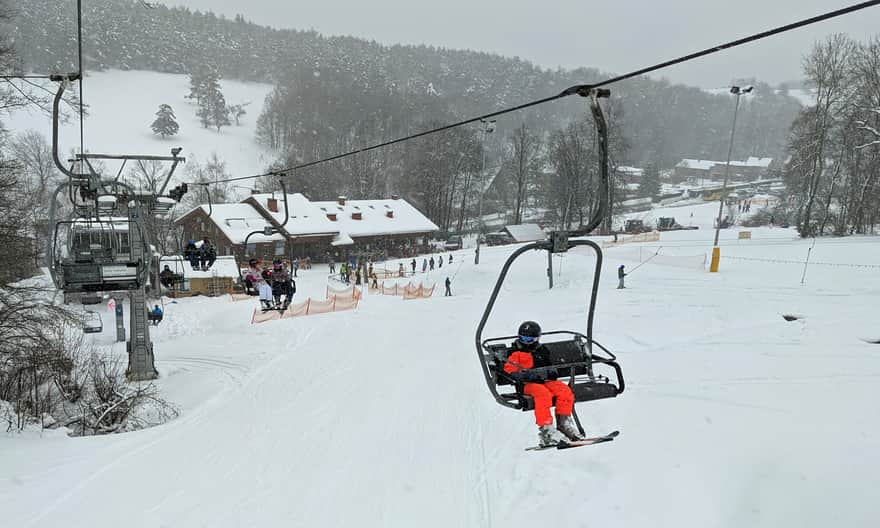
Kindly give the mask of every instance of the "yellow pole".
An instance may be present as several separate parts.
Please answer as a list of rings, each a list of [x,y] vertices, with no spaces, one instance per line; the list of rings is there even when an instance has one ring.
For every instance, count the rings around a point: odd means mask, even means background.
[[[710,265],[710,272],[718,272],[719,263],[720,259],[720,249],[718,246],[714,246],[712,251],[712,255]]]

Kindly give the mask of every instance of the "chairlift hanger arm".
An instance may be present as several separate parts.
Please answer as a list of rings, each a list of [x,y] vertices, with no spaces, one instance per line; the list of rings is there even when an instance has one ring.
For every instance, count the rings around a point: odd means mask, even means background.
[[[278,228],[272,227],[272,234],[279,232],[287,223],[290,217],[289,212],[286,186],[283,180],[278,180],[281,187],[284,198],[285,214],[284,222],[281,223]],[[268,230],[264,229],[265,230],[258,230],[248,233],[244,241],[245,251],[247,251],[248,242],[251,236],[257,234],[267,235]],[[238,266],[239,277],[242,284],[244,283],[244,278],[241,272],[241,267]]]

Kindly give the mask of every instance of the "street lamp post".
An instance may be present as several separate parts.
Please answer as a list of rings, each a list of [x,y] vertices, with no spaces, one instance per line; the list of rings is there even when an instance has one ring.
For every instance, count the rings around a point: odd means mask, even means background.
[[[734,141],[738,110],[741,95],[752,92],[754,87],[750,85],[745,87],[733,86],[730,89],[730,93],[735,95],[735,108],[729,143],[729,147],[723,183],[721,192],[718,216],[716,220],[716,228],[713,246],[712,258],[710,265],[710,272],[717,272],[719,267],[720,255],[719,241],[722,218],[726,197],[726,193],[729,176],[731,158]]]
[[[480,188],[478,212],[478,226],[477,241],[474,264],[479,264],[481,242],[481,238],[483,230],[483,205],[484,181],[486,150],[485,144],[487,135],[494,131],[496,120],[490,120],[480,119],[483,125],[482,146],[482,155],[480,177],[479,182]]]

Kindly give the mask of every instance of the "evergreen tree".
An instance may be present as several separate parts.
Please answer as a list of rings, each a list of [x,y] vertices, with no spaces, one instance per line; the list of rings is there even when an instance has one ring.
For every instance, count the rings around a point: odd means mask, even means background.
[[[154,133],[159,135],[164,139],[167,137],[176,135],[179,131],[179,127],[173,110],[171,106],[166,104],[161,104],[156,114],[156,118],[152,124],[151,127]]]
[[[659,194],[661,186],[660,179],[660,173],[657,165],[653,163],[649,163],[645,168],[643,173],[642,180],[639,187],[639,195],[644,198],[654,198]]]
[[[209,107],[209,118],[212,126],[216,127],[218,132],[220,131],[221,127],[230,125],[229,110],[226,104],[224,96],[218,89],[216,93],[212,95],[210,100],[208,101]]]

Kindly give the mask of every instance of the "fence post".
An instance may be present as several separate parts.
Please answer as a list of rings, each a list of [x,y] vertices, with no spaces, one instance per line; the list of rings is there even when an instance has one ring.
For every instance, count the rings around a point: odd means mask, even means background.
[[[306,310],[305,314],[308,315],[309,315],[309,311],[311,298],[307,298]]]
[[[336,302],[337,296],[335,295],[333,295],[333,302],[331,310],[333,312],[335,312]]]

